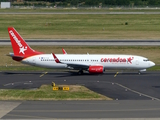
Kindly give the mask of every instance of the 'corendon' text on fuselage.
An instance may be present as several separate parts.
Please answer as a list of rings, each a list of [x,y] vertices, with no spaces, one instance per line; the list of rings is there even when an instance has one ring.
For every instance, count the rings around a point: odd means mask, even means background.
[[[123,58],[117,57],[119,58],[101,58],[101,62],[112,62],[119,63],[117,62],[123,63],[127,62],[132,64],[132,60],[135,58],[131,57],[127,58]]]

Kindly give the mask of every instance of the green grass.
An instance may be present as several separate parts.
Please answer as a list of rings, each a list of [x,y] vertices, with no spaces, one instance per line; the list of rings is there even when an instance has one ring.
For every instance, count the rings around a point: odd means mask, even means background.
[[[21,90],[15,89],[9,90],[1,89],[0,92],[0,100],[87,100],[91,99],[96,100],[111,100],[111,99],[102,95],[96,93],[82,86],[78,86],[70,85],[70,90],[68,91],[53,91],[51,85],[42,85],[39,89],[31,90]]]
[[[27,9],[23,8],[25,9],[0,9],[0,12],[7,12],[5,13],[10,12],[159,12],[159,10],[157,9],[131,9],[133,8],[127,9],[115,8],[109,7],[111,8],[102,9],[96,8],[98,9],[94,8],[96,9],[92,8],[92,9],[88,7],[88,8],[81,9],[71,8],[73,7],[69,8],[65,7],[67,8],[61,8],[63,9],[57,8],[59,9],[54,8],[50,9],[52,8],[45,8],[39,9],[41,8]]]
[[[156,65],[156,66],[150,68],[147,70],[154,71],[160,71],[160,65]]]
[[[32,38],[41,39],[39,38],[46,39],[128,39],[159,39],[160,37],[159,32],[160,34],[160,20],[159,22],[160,16],[158,15],[63,15],[65,14],[59,15],[16,15],[12,14],[14,15],[0,15],[0,38],[4,38],[9,39],[7,28],[11,26],[15,27],[17,31],[21,34],[23,38],[34,39]],[[127,21],[128,25],[124,25]]]
[[[0,15],[0,39],[3,38],[9,39],[7,28],[9,26],[14,26],[18,32],[22,35],[23,38],[28,38],[32,39],[35,38],[40,39],[38,38],[46,39],[44,38],[51,39],[124,39],[128,40],[133,39],[160,39],[160,15],[16,15]],[[81,54],[89,53],[92,54],[130,54],[144,56],[148,58],[157,64],[160,64],[160,46],[141,46],[137,47],[131,46],[89,46],[32,46],[33,49],[47,53],[52,53],[50,52],[58,53],[62,53],[61,48],[65,48],[68,53]],[[28,67],[12,60],[10,57],[6,56],[9,52],[13,52],[11,46],[0,46],[0,53],[1,57],[0,68],[1,71],[6,70],[18,70],[22,69],[22,70],[26,69],[31,70],[42,70],[34,67]],[[36,9],[35,12],[53,11],[75,11],[70,9],[66,10],[62,10],[46,9],[41,11],[41,9]],[[31,9],[29,10],[21,10],[13,9],[13,12],[20,12],[27,11],[32,12],[35,11]],[[10,9],[0,9],[1,12],[10,11]],[[127,21],[128,25],[124,25]],[[19,67],[13,67],[11,66],[21,66]],[[82,11],[80,10],[74,10],[77,11]],[[95,11],[93,10],[87,10],[90,11]],[[6,68],[5,66],[9,66]]]

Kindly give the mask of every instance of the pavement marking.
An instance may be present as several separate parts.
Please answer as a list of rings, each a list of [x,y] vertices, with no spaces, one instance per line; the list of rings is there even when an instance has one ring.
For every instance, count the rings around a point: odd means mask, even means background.
[[[24,85],[32,84],[34,83],[24,83]]]
[[[14,102],[10,102],[6,101],[8,102],[4,101],[0,101],[0,118],[1,118],[5,115],[11,111],[19,105],[22,103],[20,102],[16,102],[18,101]]]
[[[23,82],[17,82],[4,84],[3,86],[8,86],[18,84],[23,84],[21,83],[26,84],[33,84],[32,81],[25,81]]]
[[[117,76],[119,72],[118,72],[113,76],[116,77]]]
[[[11,114],[7,114],[7,116],[13,117],[21,117],[27,119],[25,118],[30,119],[52,119],[49,117],[42,117],[36,116],[24,115]],[[19,119],[20,118],[18,118],[18,119]]]
[[[155,100],[160,101],[160,99],[153,97],[143,93],[133,90],[129,88],[118,83],[114,83],[117,85],[125,89],[126,90],[128,90],[135,93],[141,95],[139,96],[143,96],[153,99],[151,100]]]
[[[42,77],[49,72],[46,72],[40,75],[40,77]]]
[[[125,89],[125,91],[129,91],[133,92],[137,94],[139,94],[139,96],[143,96],[153,99],[151,100],[155,100],[160,101],[160,99],[155,97],[150,96],[146,94],[139,92],[135,90],[133,90],[129,88],[118,83],[110,82],[103,82],[106,83],[111,83],[112,85],[116,85],[115,84]],[[117,98],[117,100],[118,100],[118,99]]]
[[[5,84],[2,86],[14,85],[14,83],[7,83],[9,84]]]

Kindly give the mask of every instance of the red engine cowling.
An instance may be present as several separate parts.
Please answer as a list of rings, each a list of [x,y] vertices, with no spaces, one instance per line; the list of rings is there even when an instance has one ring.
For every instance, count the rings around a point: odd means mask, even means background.
[[[99,74],[103,73],[104,69],[103,66],[89,66],[89,73],[94,74]]]

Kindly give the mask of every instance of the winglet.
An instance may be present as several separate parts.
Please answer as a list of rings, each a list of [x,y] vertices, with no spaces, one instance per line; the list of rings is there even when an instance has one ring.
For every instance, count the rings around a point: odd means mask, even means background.
[[[65,51],[66,50],[62,48],[63,55],[64,53],[66,56],[67,52]]]
[[[52,53],[53,56],[55,61],[57,62],[55,63],[61,63],[54,53]]]

